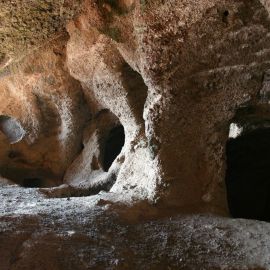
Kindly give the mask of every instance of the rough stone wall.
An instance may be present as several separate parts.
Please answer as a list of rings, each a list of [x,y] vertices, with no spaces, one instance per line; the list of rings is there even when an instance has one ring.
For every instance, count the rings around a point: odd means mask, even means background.
[[[23,0],[19,1],[11,0],[13,1],[0,0],[0,7],[0,71],[1,73],[4,67],[23,57],[35,48],[42,46],[49,40],[54,39],[64,29],[66,21],[74,16],[78,12],[81,1],[65,0],[54,1],[48,0]]]
[[[122,153],[124,160],[118,175],[117,180],[111,191],[121,193],[124,189],[127,193],[132,188],[132,193],[136,194],[138,198],[146,199],[148,197],[153,199],[155,195],[155,178],[152,176],[156,173],[153,168],[150,151],[147,147],[144,129],[143,110],[147,94],[147,88],[139,73],[133,70],[120,54],[114,41],[107,36],[101,33],[91,25],[96,26],[96,20],[104,27],[101,22],[105,24],[100,17],[95,18],[92,9],[87,10],[86,13],[79,17],[76,21],[69,24],[68,29],[70,36],[67,48],[67,63],[71,74],[82,83],[84,91],[86,97],[94,98],[104,108],[108,109],[118,117],[125,130],[126,141]],[[81,59],[87,59],[83,63]],[[152,170],[152,174],[148,173]]]
[[[123,61],[140,73],[148,89],[148,94],[143,113],[146,130],[140,130],[144,142],[136,153],[125,155],[132,160],[124,163],[121,170],[134,172],[134,177],[127,173],[120,174],[112,190],[119,192],[132,186],[133,192],[143,176],[139,193],[152,198],[161,199],[162,204],[185,209],[226,213],[226,194],[224,185],[225,171],[225,149],[230,122],[239,107],[256,101],[256,96],[262,87],[262,79],[269,66],[269,21],[267,11],[259,1],[200,1],[169,2],[150,1],[142,5],[135,2],[128,14],[118,12],[118,6],[100,8],[88,2],[89,8],[68,28],[71,38],[68,44],[68,64],[71,74],[83,84],[85,92],[94,94],[97,100],[117,115],[124,105],[119,94],[118,80],[112,71]],[[132,127],[132,117],[127,109],[121,113],[120,120],[127,129]],[[136,154],[149,162],[147,173],[142,175],[134,168],[142,168],[142,164],[138,163]],[[82,57],[88,62],[81,62]]]
[[[23,183],[23,179],[41,179],[41,185],[47,186],[59,184],[63,181],[64,172],[76,156],[80,150],[82,141],[82,132],[86,120],[90,118],[90,113],[88,110],[82,93],[80,84],[73,79],[68,73],[65,67],[65,49],[66,37],[62,37],[61,39],[40,51],[29,56],[17,67],[13,71],[13,73],[2,78],[0,87],[2,104],[0,114],[17,119],[25,131],[25,134],[21,141],[11,144],[5,135],[1,134],[0,148],[1,146],[0,162],[1,174],[19,183]]]
[[[79,269],[148,269],[201,269],[269,269],[269,226],[265,223],[214,217],[215,213],[229,216],[225,184],[226,148],[231,123],[241,124],[245,132],[256,128],[262,120],[269,120],[270,66],[270,0],[167,0],[106,0],[62,1],[0,0],[0,195],[3,202],[0,206],[0,268],[9,269]],[[124,145],[109,168],[105,168],[104,161],[110,134],[116,126],[124,129]],[[37,190],[20,188],[13,183],[28,187],[34,186],[51,187]],[[183,217],[183,213],[192,214],[206,212],[214,215]],[[63,199],[53,197],[69,197]]]
[[[42,95],[46,100],[51,90],[50,84],[57,84],[57,96],[59,89],[78,89],[78,95],[84,95],[87,102],[89,113],[84,114],[86,118],[91,115],[94,120],[103,109],[113,114],[124,127],[125,133],[125,144],[119,156],[101,182],[111,181],[113,175],[115,182],[110,191],[121,194],[129,193],[138,199],[147,199],[162,207],[184,211],[204,211],[228,214],[224,181],[225,177],[225,149],[231,120],[239,107],[258,103],[258,95],[263,86],[262,79],[269,68],[269,1],[250,1],[211,0],[195,1],[94,1],[86,0],[81,7],[81,13],[66,26],[70,37],[67,42],[66,57],[55,69],[48,65],[54,76],[47,76],[48,70],[30,71],[22,65],[10,73],[3,73],[2,90],[14,100],[18,95],[26,101],[11,114],[7,109],[3,111],[3,115],[10,115],[20,121],[27,131],[26,139],[34,141],[41,133],[40,123],[50,126],[56,125],[54,115],[42,119],[42,102],[37,107],[27,106],[28,112],[24,109],[26,104],[33,104],[34,96],[27,94],[27,73],[31,74],[28,82],[35,86],[35,95]],[[57,137],[57,145],[62,142],[69,145],[64,152],[53,146],[49,152],[67,153],[61,162],[55,162],[58,155],[52,154],[49,158],[50,167],[60,166],[52,170],[63,173],[79,151],[79,140],[70,141],[70,137],[75,137],[82,132],[82,128],[74,127],[72,123],[79,118],[82,101],[75,101],[75,91],[67,90],[71,102],[75,102],[67,112],[63,96],[48,101],[51,106],[56,106],[65,130]],[[84,182],[98,183],[94,176],[95,170],[86,166],[94,162],[96,149],[102,149],[102,142],[95,139],[95,135],[90,139],[96,147],[90,149],[90,155],[84,150],[66,174],[64,188]],[[43,49],[25,59],[25,63],[32,61],[37,55],[41,56],[34,69],[45,63],[49,65],[52,60],[43,54]],[[10,94],[10,86],[15,80],[19,90],[15,90]],[[46,82],[39,83],[37,73],[46,77]],[[66,6],[74,13],[76,9],[72,1]],[[51,10],[59,10],[58,3],[55,7],[48,4]],[[55,55],[61,55],[65,49],[54,51]],[[44,148],[43,144],[35,143],[36,147]],[[91,185],[85,185],[91,194]],[[80,171],[84,171],[83,177],[79,177]],[[96,131],[103,133],[98,126]],[[38,33],[35,27],[32,33]],[[49,30],[53,23],[49,23]]]
[[[164,180],[169,186],[166,192],[169,196],[166,202],[176,205],[194,204],[222,208],[225,204],[226,199],[223,186],[225,163],[225,144],[227,139],[229,122],[237,107],[253,100],[262,86],[261,82],[265,71],[269,68],[269,27],[268,14],[258,1],[199,1],[188,1],[180,4],[176,1],[171,1],[159,6],[154,6],[145,11],[142,16],[136,16],[144,27],[143,33],[139,35],[140,41],[139,50],[141,58],[143,76],[148,83],[149,89],[148,101],[149,109],[145,114],[149,122],[149,136],[154,139],[159,150],[157,155],[160,160],[164,173]],[[165,10],[171,15],[163,17]],[[183,18],[179,26],[179,18]],[[251,42],[256,38],[256,43]],[[170,22],[166,22],[169,16]]]

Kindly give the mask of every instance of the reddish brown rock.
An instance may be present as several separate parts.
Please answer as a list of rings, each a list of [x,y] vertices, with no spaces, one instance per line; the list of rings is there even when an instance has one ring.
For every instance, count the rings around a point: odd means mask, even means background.
[[[0,114],[2,115],[1,128],[2,132],[1,137],[1,145],[0,170],[2,175],[11,179],[23,185],[45,186],[56,185],[62,183],[64,172],[79,152],[81,147],[82,137],[82,132],[86,119],[90,119],[90,113],[87,109],[81,89],[80,84],[70,77],[65,67],[65,39],[61,38],[55,43],[44,49],[24,59],[24,61],[13,73],[2,78],[0,87],[2,92],[1,99],[2,106]]]
[[[128,140],[140,145],[136,151],[128,153],[112,191],[117,192],[128,189],[136,195],[136,187],[140,190],[137,194],[144,194],[145,198],[161,198],[162,204],[172,207],[189,208],[194,210],[226,213],[225,168],[225,149],[228,136],[230,121],[239,107],[255,102],[254,98],[262,86],[261,79],[268,68],[269,23],[268,14],[259,1],[238,2],[224,1],[182,2],[170,1],[163,4],[156,2],[136,6],[128,15],[116,13],[115,8],[103,10],[92,18],[93,13],[92,9],[88,9],[73,23],[68,28],[71,37],[68,43],[68,66],[72,75],[82,83],[86,96],[94,96],[98,103],[109,109],[118,116],[126,131],[126,148],[129,144]],[[125,74],[121,69],[121,65],[130,66],[139,73],[147,88],[147,98],[143,112],[144,120],[133,117],[135,100],[129,99],[127,108],[121,94],[121,79]],[[131,130],[139,129],[140,139],[132,139]],[[146,169],[139,163],[142,159]],[[256,44],[252,45],[253,38],[257,40]],[[81,62],[82,57],[88,62]],[[110,24],[108,29],[108,15]],[[168,14],[164,16],[165,9]]]

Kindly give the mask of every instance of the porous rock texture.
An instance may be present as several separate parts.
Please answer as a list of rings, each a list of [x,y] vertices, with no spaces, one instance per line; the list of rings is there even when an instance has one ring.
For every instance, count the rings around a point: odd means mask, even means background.
[[[28,54],[35,48],[40,47],[49,41],[55,39],[64,28],[67,20],[72,18],[79,10],[81,1],[65,0],[54,1],[52,0],[24,0],[20,1],[12,0],[11,1],[1,0],[0,3],[1,8],[0,13],[0,71],[12,62],[16,62]]]
[[[226,147],[231,123],[250,120],[245,128],[251,128],[258,119],[269,119],[270,21],[270,2],[266,0],[182,0],[143,0],[58,1],[13,1],[0,7],[1,22],[0,29],[2,64],[0,71],[1,110],[0,117],[1,138],[0,143],[0,174],[9,180],[0,181],[9,186],[1,189],[0,194],[6,199],[0,220],[3,221],[0,250],[12,239],[20,239],[15,251],[11,245],[1,259],[3,269],[264,269],[270,269],[268,255],[253,259],[252,250],[256,255],[270,253],[267,241],[269,234],[268,225],[257,221],[232,220],[214,215],[229,216],[225,183],[226,161]],[[117,149],[115,160],[107,167],[107,146],[113,141],[110,137],[115,128],[123,128],[124,146]],[[27,190],[10,184],[10,180],[24,187],[47,187],[39,190]],[[184,214],[207,213],[214,216],[182,216]],[[30,256],[37,246],[39,251],[35,251],[37,262],[31,262]],[[254,117],[241,112],[250,109],[256,112]],[[51,252],[54,244],[58,255]],[[46,261],[40,254],[48,254]],[[19,204],[18,211],[11,212]],[[13,221],[13,228],[7,229]],[[29,229],[36,231],[29,235]],[[152,237],[146,237],[146,230]],[[78,260],[72,258],[77,253]],[[25,41],[21,47],[20,39]],[[76,248],[70,248],[73,242]],[[69,247],[63,248],[67,242]]]
[[[63,51],[63,47],[65,47],[66,37],[62,37],[57,43],[27,57],[21,64],[19,68],[15,69],[14,73],[7,75],[1,79],[1,115],[14,120],[13,122],[10,120],[9,128],[5,128],[4,121],[1,125],[6,131],[1,133],[1,145],[0,170],[2,175],[22,185],[27,185],[27,182],[36,181],[38,186],[51,186],[62,183],[62,179],[66,169],[71,163],[81,149],[81,139],[84,125],[89,116],[87,107],[82,93],[80,84],[71,77],[65,67]],[[14,129],[17,130],[16,121],[20,124],[24,132],[18,141],[10,141],[7,135],[10,133],[14,135]]]
[[[126,215],[122,206],[112,208],[102,202],[102,195],[65,199],[45,199],[34,189],[23,190],[20,188],[8,187],[1,189],[0,196],[1,200],[0,247],[0,263],[1,269],[19,270],[26,269],[48,270],[125,269],[138,269],[157,270],[170,269],[193,270],[221,270],[241,269],[264,270],[270,268],[270,260],[269,256],[270,248],[270,227],[268,223],[249,220],[236,220],[208,215],[177,215],[160,219],[145,220],[146,213],[138,211],[134,221],[135,209],[125,209],[133,212],[130,216]]]

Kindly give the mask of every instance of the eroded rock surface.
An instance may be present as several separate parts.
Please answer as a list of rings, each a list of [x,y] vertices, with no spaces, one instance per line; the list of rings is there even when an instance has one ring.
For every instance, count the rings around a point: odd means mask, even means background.
[[[229,137],[269,126],[270,4],[269,0],[184,0],[158,0],[140,1],[132,0],[106,1],[32,1],[24,0],[5,3],[0,7],[0,105],[0,182],[4,187],[0,191],[3,197],[12,198],[4,201],[3,213],[0,218],[3,223],[2,243],[20,241],[16,248],[7,244],[8,248],[5,252],[3,267],[7,269],[40,268],[44,259],[40,254],[49,254],[45,269],[165,269],[269,269],[268,224],[209,216],[168,217],[181,214],[205,213],[230,217],[226,189],[226,149]],[[24,187],[46,187],[40,190],[22,189],[11,183],[16,183]],[[32,262],[29,255],[34,253],[39,260]],[[44,244],[45,240],[55,245],[54,252],[50,244]],[[231,127],[239,128],[232,136]],[[82,227],[78,234],[72,227]],[[28,231],[30,227],[36,231],[32,234]],[[57,261],[57,257],[70,259]],[[23,196],[20,201],[13,196]],[[238,197],[235,189],[232,195]],[[14,227],[7,228],[14,221]],[[258,255],[255,260],[252,252]],[[246,189],[238,188],[242,193]],[[62,250],[67,243],[67,250]]]
[[[82,83],[86,96],[94,96],[97,101],[118,116],[126,131],[126,137],[131,139],[137,148],[136,152],[127,154],[116,182],[112,189],[117,192],[126,189],[152,199],[161,198],[162,203],[175,207],[189,206],[195,209],[207,209],[212,212],[226,213],[226,196],[224,183],[225,173],[225,149],[231,120],[239,107],[258,102],[256,96],[262,87],[262,79],[269,66],[269,16],[266,8],[258,1],[202,1],[198,3],[194,1],[179,2],[175,1],[151,1],[141,5],[135,3],[129,14],[120,14],[113,9],[101,8],[97,14],[95,4],[88,0],[88,8],[73,22],[69,24],[68,29],[70,36],[67,49],[68,65],[71,74]],[[143,109],[144,124],[134,115],[130,113],[136,103],[131,96],[126,107],[120,92],[129,90],[128,86],[123,90],[121,75],[124,79],[125,72],[121,71],[121,65],[128,66],[140,74],[147,90],[147,98]],[[136,138],[128,133],[133,130],[139,134]],[[143,157],[143,165],[138,161]],[[88,61],[82,62],[82,57]]]
[[[12,75],[8,75],[2,78],[0,87],[1,93],[1,101],[2,105],[0,110],[1,117],[1,137],[0,172],[3,176],[23,185],[32,185],[41,186],[54,186],[62,183],[65,171],[74,159],[81,149],[82,138],[82,134],[85,123],[91,117],[79,83],[72,78],[65,67],[65,38],[63,37],[56,42],[45,48],[37,54],[32,55],[27,57],[18,69]]]
[[[36,48],[42,46],[50,40],[56,38],[59,33],[64,29],[66,21],[74,16],[78,12],[81,1],[65,0],[56,1],[46,0],[47,1],[38,0],[34,1],[30,0],[10,1],[0,0],[0,22],[1,20],[0,29],[0,74],[5,70],[3,69],[13,62],[16,62],[23,57],[28,54]]]
[[[263,222],[244,220],[235,220],[205,215],[178,215],[174,217],[148,221],[144,220],[146,212],[130,208],[122,209],[120,205],[114,210],[107,205],[100,203],[110,195],[98,195],[85,198],[57,199],[43,199],[36,190],[30,189],[26,191],[20,188],[5,188],[0,191],[1,204],[0,243],[0,265],[1,269],[17,270],[22,269],[49,270],[76,269],[80,270],[89,269],[188,269],[196,270],[208,269],[245,269],[260,270],[269,269],[270,265],[269,253],[270,249],[270,225]]]

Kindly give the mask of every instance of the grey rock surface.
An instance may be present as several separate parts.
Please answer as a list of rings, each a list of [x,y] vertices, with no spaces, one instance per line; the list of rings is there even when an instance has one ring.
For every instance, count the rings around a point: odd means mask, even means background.
[[[177,215],[173,217],[165,217],[159,220],[155,219],[149,220],[140,218],[135,221],[128,219],[118,210],[124,207],[119,205],[117,210],[108,210],[108,205],[102,205],[98,203],[110,195],[108,194],[77,198],[63,199],[47,199],[38,193],[36,189],[26,189],[10,187],[0,188],[0,251],[0,270],[27,269],[40,270],[129,269],[190,269],[194,270],[213,269],[270,269],[270,224],[242,219],[236,220],[208,215]],[[126,211],[132,211],[128,207]]]

